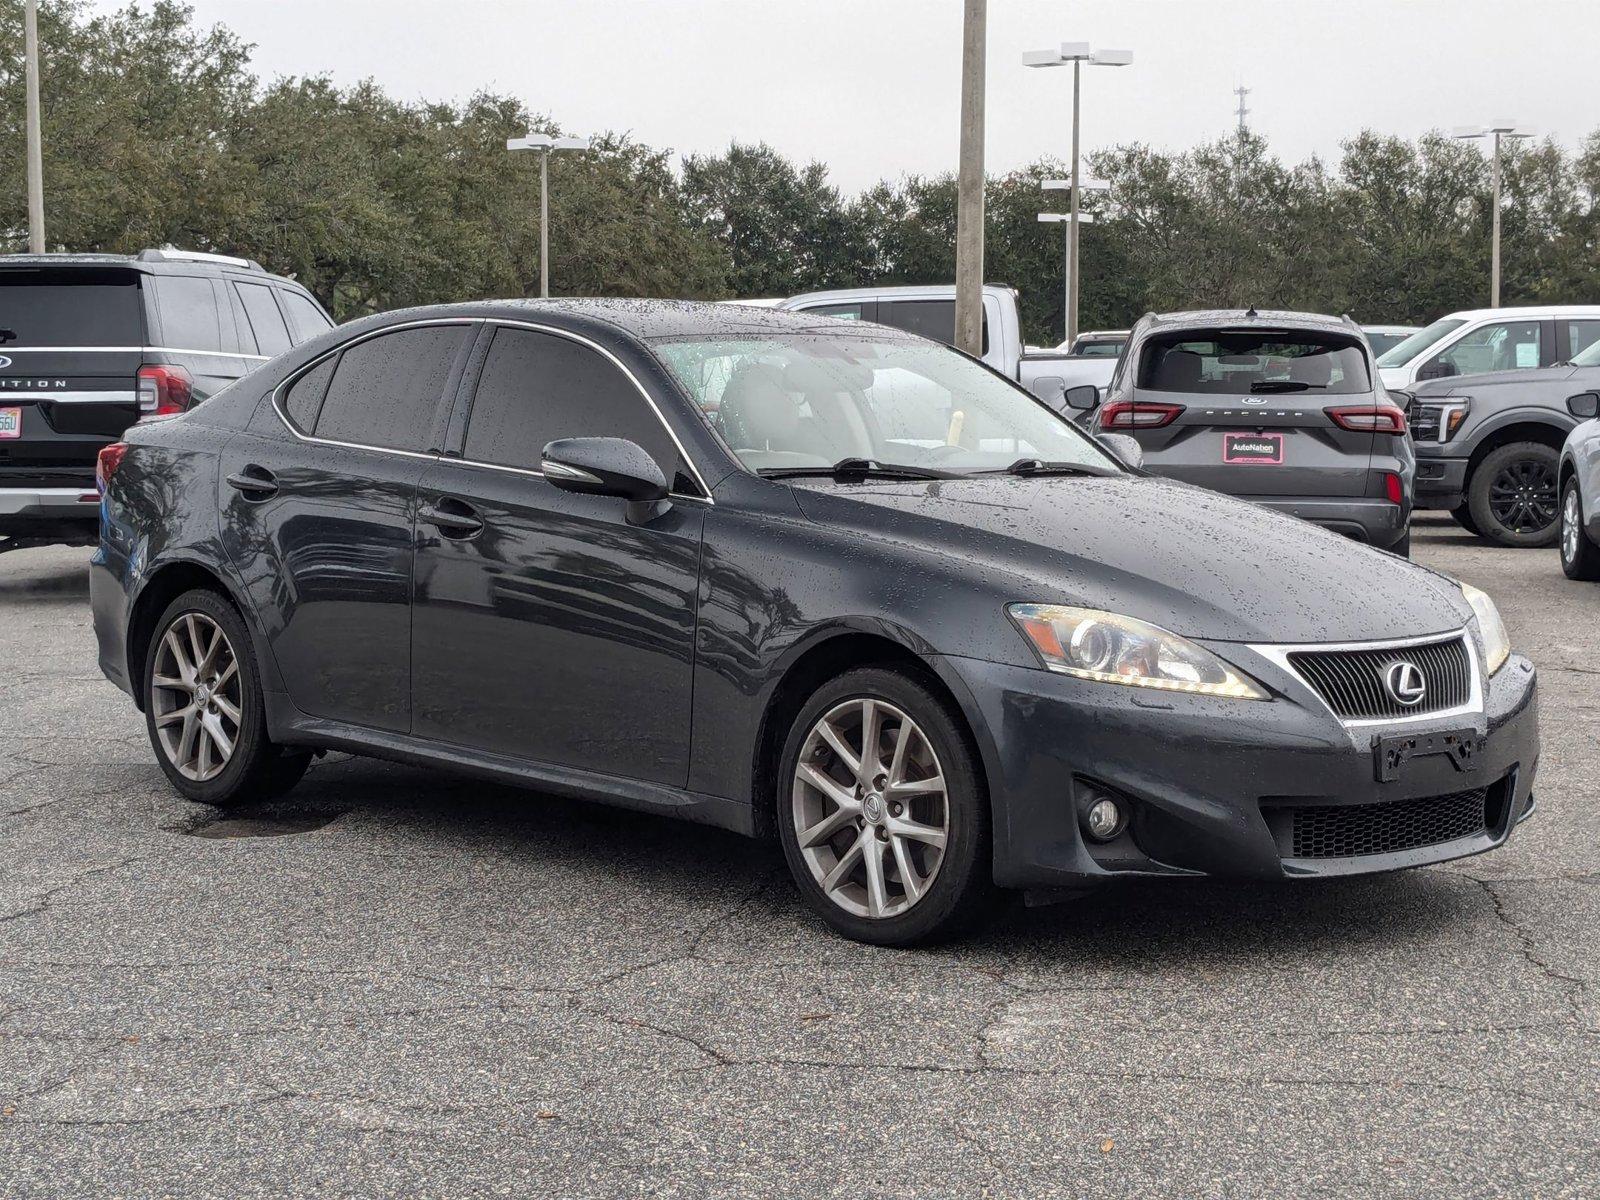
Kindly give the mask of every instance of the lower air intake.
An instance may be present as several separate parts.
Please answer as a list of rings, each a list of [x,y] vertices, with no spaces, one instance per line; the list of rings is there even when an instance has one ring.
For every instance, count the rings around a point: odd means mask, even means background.
[[[1287,810],[1291,823],[1292,858],[1300,859],[1346,858],[1386,854],[1435,845],[1485,833],[1497,820],[1490,789],[1480,788],[1445,795],[1361,805],[1292,807]]]

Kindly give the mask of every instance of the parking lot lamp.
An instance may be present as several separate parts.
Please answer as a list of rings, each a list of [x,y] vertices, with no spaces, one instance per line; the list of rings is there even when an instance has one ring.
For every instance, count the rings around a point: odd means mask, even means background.
[[[546,134],[531,133],[525,137],[508,139],[505,146],[510,152],[533,151],[538,152],[540,161],[540,298],[548,298],[548,166],[550,153],[564,151],[586,151],[590,149],[590,139],[578,137],[556,138]]]
[[[1502,173],[1501,154],[1503,139],[1524,139],[1534,136],[1532,131],[1518,126],[1514,120],[1501,119],[1488,126],[1459,126],[1454,129],[1452,136],[1461,139],[1478,139],[1492,136],[1491,176],[1492,182],[1491,290],[1491,307],[1499,308],[1501,293],[1501,181]]]
[[[1045,68],[1071,64],[1073,68],[1073,85],[1069,230],[1068,271],[1070,278],[1066,323],[1067,342],[1071,342],[1077,335],[1078,279],[1077,260],[1078,250],[1079,198],[1080,120],[1081,66],[1085,63],[1102,66],[1126,66],[1132,62],[1132,51],[1106,49],[1095,51],[1087,42],[1065,42],[1055,49],[1025,52],[1022,65],[1033,68]]]

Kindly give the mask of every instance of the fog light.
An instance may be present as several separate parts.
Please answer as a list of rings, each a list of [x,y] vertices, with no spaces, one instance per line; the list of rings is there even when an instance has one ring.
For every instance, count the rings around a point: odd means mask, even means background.
[[[1121,833],[1126,823],[1126,817],[1120,806],[1112,798],[1101,796],[1087,810],[1084,817],[1084,825],[1088,834],[1097,841],[1106,842],[1111,840]]]

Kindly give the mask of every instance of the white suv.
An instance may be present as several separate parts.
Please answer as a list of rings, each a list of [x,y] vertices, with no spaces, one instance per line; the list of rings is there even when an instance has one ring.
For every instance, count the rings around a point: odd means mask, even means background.
[[[1383,384],[1390,390],[1407,390],[1426,381],[1488,372],[1546,367],[1569,360],[1600,338],[1600,306],[1538,306],[1460,311],[1439,319],[1382,354],[1377,361]]]

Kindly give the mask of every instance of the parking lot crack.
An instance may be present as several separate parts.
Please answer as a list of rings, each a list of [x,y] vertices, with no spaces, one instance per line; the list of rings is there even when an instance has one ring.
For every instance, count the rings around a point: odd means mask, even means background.
[[[49,909],[57,898],[90,878],[125,868],[145,860],[149,856],[133,856],[111,863],[98,865],[83,871],[66,881],[34,897],[23,907],[10,913],[0,914],[0,925],[38,914]]]
[[[1584,1017],[1581,1001],[1587,993],[1590,985],[1586,980],[1559,970],[1541,954],[1531,934],[1509,911],[1496,883],[1481,877],[1468,876],[1480,886],[1489,899],[1496,917],[1515,937],[1521,957],[1531,966],[1565,992],[1575,1020],[1582,1021]]]

